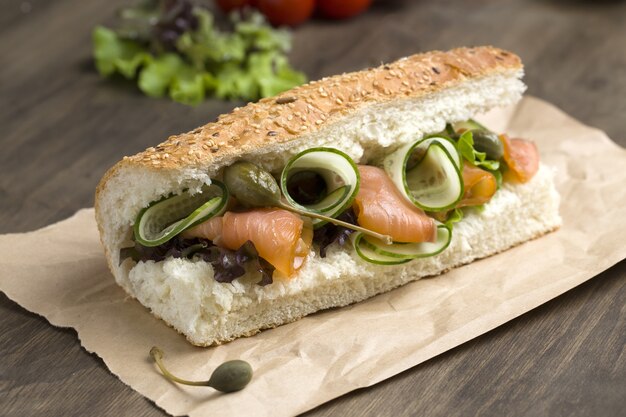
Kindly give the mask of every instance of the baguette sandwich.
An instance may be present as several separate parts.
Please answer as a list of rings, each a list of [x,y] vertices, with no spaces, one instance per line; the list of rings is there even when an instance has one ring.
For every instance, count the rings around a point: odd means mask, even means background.
[[[217,120],[120,161],[106,173],[97,188],[95,205],[97,221],[108,263],[118,285],[196,345],[208,347],[284,324],[323,309],[349,305],[408,283],[505,250],[559,228],[560,221],[552,171],[540,163],[534,143],[495,133],[471,119],[476,114],[518,101],[524,90],[522,61],[514,54],[490,46],[419,54],[377,68],[325,78],[239,108]]]

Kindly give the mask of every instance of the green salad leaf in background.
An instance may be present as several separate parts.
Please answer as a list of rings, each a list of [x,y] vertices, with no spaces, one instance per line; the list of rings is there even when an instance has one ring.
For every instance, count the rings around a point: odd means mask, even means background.
[[[115,30],[98,25],[93,31],[93,52],[96,68],[103,77],[119,74],[128,79],[135,79],[141,91],[151,97],[162,97],[167,95],[175,101],[195,106],[209,96],[227,99],[257,100],[262,97],[272,96],[306,82],[306,76],[291,67],[286,55],[292,45],[289,31],[272,28],[259,13],[236,14],[231,16],[232,31],[223,31],[217,28],[212,14],[206,9],[193,5],[187,0],[147,0],[137,6],[123,9],[119,12],[120,24]]]

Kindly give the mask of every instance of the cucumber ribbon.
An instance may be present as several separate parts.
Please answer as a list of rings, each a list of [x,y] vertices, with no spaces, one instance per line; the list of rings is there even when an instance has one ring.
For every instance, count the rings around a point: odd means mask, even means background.
[[[462,176],[462,160],[454,142],[444,137],[429,137],[403,146],[385,158],[383,163],[384,168],[403,196],[418,207],[426,211],[443,211],[453,208],[463,196],[464,190]]]
[[[464,190],[461,170],[462,161],[454,143],[449,138],[432,136],[403,146],[385,158],[383,164],[385,170],[403,196],[418,207],[427,211],[443,211],[454,207],[463,196]],[[436,242],[403,243],[398,241],[390,245],[360,233],[352,235],[352,241],[357,254],[363,259],[369,262],[382,265],[401,264],[419,258],[433,256],[440,253],[449,246],[452,235],[452,227],[434,220],[437,228]]]
[[[381,265],[390,265],[406,263],[414,259],[429,257],[439,254],[449,246],[452,234],[450,227],[435,220],[437,227],[437,237],[435,242],[404,243],[398,242],[388,245],[381,241],[361,233],[356,233],[351,236],[354,248],[359,256],[365,261]]]
[[[177,195],[166,197],[149,205],[138,214],[134,227],[135,240],[144,246],[151,247],[160,245],[168,241],[178,234],[185,230],[223,213],[229,198],[229,193],[224,184],[213,179],[211,185],[204,185],[199,193],[191,194],[188,190]]]
[[[306,212],[323,215],[334,218],[351,206],[359,189],[360,179],[358,168],[352,159],[344,153],[336,149],[319,147],[306,150],[297,154],[288,161],[281,174],[280,184],[282,192],[288,204]],[[313,204],[301,204],[289,193],[289,182],[297,174],[303,172],[312,172],[322,178],[325,184],[325,191]],[[318,218],[312,219],[314,228],[318,228],[327,222]]]

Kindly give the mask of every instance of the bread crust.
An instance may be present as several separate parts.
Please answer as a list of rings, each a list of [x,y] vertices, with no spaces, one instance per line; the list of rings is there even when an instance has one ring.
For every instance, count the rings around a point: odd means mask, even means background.
[[[311,82],[258,102],[236,108],[230,113],[219,116],[218,120],[197,128],[187,133],[171,136],[164,142],[130,157],[125,157],[107,172],[97,187],[96,200],[109,179],[125,165],[151,170],[175,170],[208,166],[215,161],[260,149],[268,145],[285,143],[298,139],[301,135],[313,133],[366,105],[379,104],[393,100],[418,98],[457,85],[470,78],[474,78],[523,69],[521,59],[511,52],[490,46],[470,48],[458,48],[447,52],[435,51],[413,55],[388,64],[366,70],[338,75]]]

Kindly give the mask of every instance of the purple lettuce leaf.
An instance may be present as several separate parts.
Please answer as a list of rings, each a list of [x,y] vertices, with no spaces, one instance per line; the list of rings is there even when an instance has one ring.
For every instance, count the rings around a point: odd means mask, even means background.
[[[350,236],[354,231],[344,227],[335,225],[330,223],[327,223],[314,231],[313,242],[319,246],[319,253],[322,258],[326,257],[326,252],[328,247],[335,242],[341,246],[343,246],[349,240]],[[357,216],[352,208],[350,208],[339,215],[337,219],[356,225]]]
[[[259,256],[258,252],[251,241],[247,241],[238,250],[231,250],[214,245],[211,241],[197,238],[193,239],[184,239],[178,236],[163,244],[155,247],[146,247],[136,242],[134,246],[120,249],[120,265],[126,258],[132,258],[135,262],[152,260],[156,262],[164,260],[169,257],[190,259],[196,256],[211,264],[214,270],[214,277],[217,282],[230,283],[235,279],[244,275],[248,269],[259,272],[261,279],[257,284],[263,286],[273,283],[272,276],[275,268],[264,259]]]

